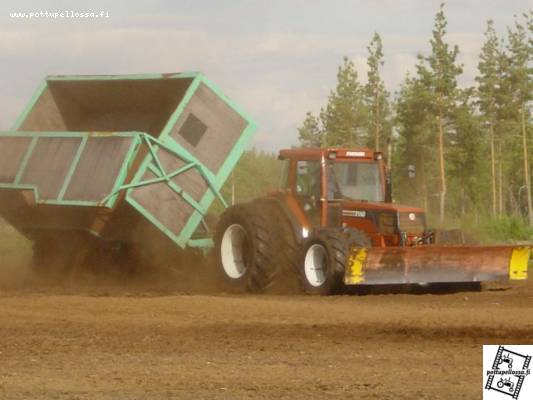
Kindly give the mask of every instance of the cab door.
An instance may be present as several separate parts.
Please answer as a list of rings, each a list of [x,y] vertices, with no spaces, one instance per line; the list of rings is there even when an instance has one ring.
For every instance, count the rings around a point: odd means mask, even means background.
[[[319,160],[299,160],[295,162],[295,171],[294,188],[293,192],[295,195],[296,201],[301,211],[305,215],[309,222],[310,227],[315,227],[320,225],[321,174],[321,166]]]

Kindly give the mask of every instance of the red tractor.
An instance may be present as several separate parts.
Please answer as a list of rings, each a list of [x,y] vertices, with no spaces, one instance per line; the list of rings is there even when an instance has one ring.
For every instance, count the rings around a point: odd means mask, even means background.
[[[260,291],[270,286],[279,274],[294,270],[298,272],[303,289],[310,294],[330,294],[338,292],[345,285],[403,284],[439,282],[474,282],[505,279],[526,279],[529,248],[508,246],[444,246],[437,244],[434,232],[427,229],[424,209],[399,205],[392,202],[391,178],[381,153],[367,149],[328,148],[324,149],[293,149],[280,151],[279,158],[284,163],[280,189],[254,201],[230,207],[221,217],[215,235],[215,248],[220,272],[230,287],[239,291]]]

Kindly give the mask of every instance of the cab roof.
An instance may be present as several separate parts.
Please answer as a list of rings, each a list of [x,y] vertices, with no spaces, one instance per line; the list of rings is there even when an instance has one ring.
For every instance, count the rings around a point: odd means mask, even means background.
[[[370,160],[375,159],[376,155],[383,154],[368,148],[358,147],[349,148],[333,147],[326,148],[300,148],[279,150],[279,159],[294,159],[301,160],[308,159],[334,158],[355,159],[353,158],[362,159],[366,159]]]

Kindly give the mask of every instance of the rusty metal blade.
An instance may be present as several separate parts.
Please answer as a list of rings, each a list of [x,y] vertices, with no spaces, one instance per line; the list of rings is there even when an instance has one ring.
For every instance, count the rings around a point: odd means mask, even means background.
[[[355,247],[351,249],[346,268],[345,279],[345,284],[349,285],[360,284],[390,284],[413,283],[449,282],[470,282],[504,280],[512,279],[516,280],[527,279],[528,262],[531,246],[438,246],[428,245],[413,247],[361,248]]]

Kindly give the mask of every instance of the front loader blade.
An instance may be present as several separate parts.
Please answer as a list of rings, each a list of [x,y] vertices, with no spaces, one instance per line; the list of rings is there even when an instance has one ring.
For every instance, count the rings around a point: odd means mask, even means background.
[[[528,262],[531,248],[527,246],[439,246],[427,245],[412,247],[394,247],[352,248],[348,257],[344,279],[345,285],[368,284],[402,284],[444,282],[470,282],[527,279]]]

